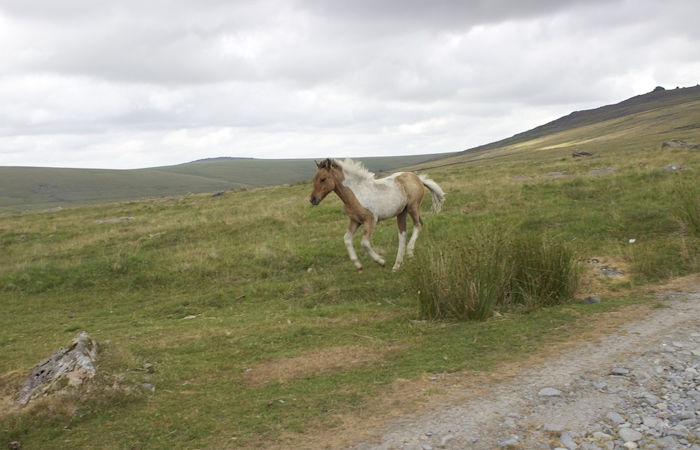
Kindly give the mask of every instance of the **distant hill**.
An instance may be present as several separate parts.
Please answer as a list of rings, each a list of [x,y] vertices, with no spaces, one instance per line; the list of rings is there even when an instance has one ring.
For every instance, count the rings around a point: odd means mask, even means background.
[[[668,90],[657,88],[651,92],[633,97],[619,103],[582,111],[577,111],[545,124],[505,139],[452,154],[437,161],[411,166],[412,170],[426,170],[431,168],[471,162],[488,161],[496,158],[521,157],[523,153],[531,152],[548,153],[555,158],[570,157],[573,151],[584,151],[598,155],[619,151],[631,153],[659,149],[664,141],[677,139],[700,145],[700,86]]]
[[[316,170],[312,159],[269,160],[246,158],[220,157],[203,159],[178,165],[135,170],[112,170],[15,167],[0,167],[0,212],[8,212],[92,203],[148,198],[295,183],[310,179]],[[371,170],[378,173],[404,168],[421,169],[505,157],[526,152],[549,152],[554,157],[568,156],[574,150],[583,150],[598,154],[612,149],[632,152],[659,148],[664,140],[678,139],[700,144],[700,86],[667,90],[660,88],[646,94],[636,96],[616,104],[583,111],[577,111],[548,123],[496,142],[449,154],[392,157],[358,158]]]
[[[693,87],[669,90],[659,87],[648,93],[636,96],[613,105],[608,105],[593,109],[581,111],[576,111],[553,121],[505,139],[463,151],[461,154],[472,153],[494,149],[532,140],[543,136],[550,135],[573,129],[643,112],[662,108],[666,108],[686,103],[700,100],[700,85]],[[700,127],[700,123],[696,124]]]
[[[294,183],[310,179],[317,169],[312,159],[272,160],[224,157],[203,159],[179,165],[131,170],[79,169],[23,167],[0,167],[0,212],[12,212],[72,205],[179,195]],[[445,156],[444,154],[394,157],[356,158],[365,163],[370,170],[380,172],[420,163]]]

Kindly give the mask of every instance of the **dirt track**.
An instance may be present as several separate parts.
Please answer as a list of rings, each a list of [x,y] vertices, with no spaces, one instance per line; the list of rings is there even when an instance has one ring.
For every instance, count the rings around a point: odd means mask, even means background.
[[[697,400],[699,378],[697,374],[700,350],[700,283],[696,277],[675,290],[660,291],[657,296],[664,301],[664,308],[649,308],[643,317],[630,316],[630,320],[620,320],[611,333],[576,345],[545,360],[541,364],[518,371],[502,381],[478,386],[452,387],[449,393],[450,399],[431,406],[430,411],[393,418],[371,436],[350,446],[358,449],[381,448],[429,449],[434,448],[464,448],[485,449],[502,447],[523,448],[546,448],[565,447],[564,442],[570,436],[569,448],[621,448],[625,441],[619,436],[622,427],[645,429],[636,410],[635,396],[642,390],[653,397],[652,389],[660,389],[656,372],[663,373],[666,355],[685,358],[688,370],[696,370],[690,391]],[[672,443],[664,438],[674,424],[670,419],[659,425],[658,436],[646,435],[635,444],[655,448],[656,438],[662,439],[657,448],[692,448],[693,442],[700,442],[697,436],[698,400],[691,405],[696,421],[686,420],[690,435],[673,437],[684,441]],[[613,423],[605,416],[611,412],[619,412],[630,421],[620,424]],[[544,387],[558,390],[562,394],[549,397],[539,394]],[[623,369],[620,375],[611,373],[614,369]]]

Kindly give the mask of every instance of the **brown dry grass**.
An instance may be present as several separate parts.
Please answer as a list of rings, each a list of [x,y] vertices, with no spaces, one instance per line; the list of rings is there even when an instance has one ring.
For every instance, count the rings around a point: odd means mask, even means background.
[[[268,361],[248,369],[244,374],[243,378],[249,385],[258,386],[273,382],[278,382],[282,383],[307,376],[315,376],[337,370],[357,367],[378,361],[399,350],[399,346],[389,346],[382,348],[370,348],[358,346],[335,346],[312,351],[293,357],[284,357]]]
[[[579,286],[579,296],[584,297],[588,296],[590,292],[595,292],[599,296],[608,296],[614,292],[619,296],[620,292],[619,286],[629,285],[631,281],[629,263],[619,257],[605,256],[596,256],[580,261],[585,269],[582,271]],[[622,273],[622,275],[610,276],[604,275],[602,271],[603,268],[614,269]]]

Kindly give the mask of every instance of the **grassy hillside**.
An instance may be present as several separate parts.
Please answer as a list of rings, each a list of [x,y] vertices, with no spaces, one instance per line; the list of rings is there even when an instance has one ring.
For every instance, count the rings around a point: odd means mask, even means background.
[[[425,226],[417,245],[418,255],[398,273],[373,265],[355,242],[366,270],[357,274],[347,256],[342,237],[347,222],[338,199],[330,195],[319,207],[309,207],[309,183],[232,192],[222,196],[186,195],[168,201],[150,200],[94,205],[63,210],[0,215],[0,406],[0,446],[18,440],[24,448],[230,448],[293,447],[321,430],[340,430],[348,417],[361,416],[366,427],[374,413],[407,406],[401,398],[384,405],[376,401],[388,390],[457,370],[491,371],[503,360],[525,360],[537,350],[586,331],[600,313],[645,300],[644,286],[699,271],[700,152],[687,149],[661,149],[660,143],[671,138],[697,140],[698,104],[691,102],[595,123],[497,149],[466,162],[455,159],[428,172],[448,193],[441,215],[429,213],[429,200],[423,206]],[[534,233],[571,246],[583,272],[576,298],[597,294],[604,301],[592,306],[577,302],[535,310],[506,309],[482,322],[418,322],[418,284],[426,251],[473,245],[473,235],[487,240],[495,228],[509,234]],[[64,397],[43,399],[23,410],[12,405],[12,399],[33,365],[67,342],[81,330],[87,330],[101,345],[99,375],[87,385]],[[373,238],[375,248],[392,263],[398,241],[394,222],[380,223]],[[591,149],[595,157],[571,158],[571,148]],[[607,278],[600,271],[604,265],[624,274]],[[440,388],[430,387],[413,397],[425,398]],[[684,165],[686,170],[663,170],[669,164]]]
[[[122,200],[140,199],[246,188],[294,183],[310,179],[315,171],[313,160],[271,160],[228,158],[217,158],[178,165],[135,170],[112,170],[12,167],[0,167],[0,212],[10,212]],[[374,171],[389,170],[438,158],[445,155],[420,155],[392,157],[358,158]]]
[[[13,167],[0,167],[0,212],[41,209],[90,203],[158,197],[165,195],[179,195],[191,192],[201,192],[234,189],[243,185],[208,177],[185,174],[173,174],[157,170],[113,170]]]
[[[562,140],[562,147],[569,147],[578,145],[584,142],[574,142],[561,138],[562,134],[576,129],[583,128],[583,135],[596,136],[597,130],[587,127],[607,122],[627,124],[633,123],[636,128],[645,129],[645,124],[638,121],[642,117],[650,117],[661,118],[661,124],[668,126],[663,130],[667,132],[678,130],[679,134],[686,135],[688,131],[694,131],[688,134],[695,138],[700,127],[700,119],[697,112],[697,106],[688,111],[681,105],[700,102],[700,85],[694,87],[665,90],[658,88],[651,92],[636,96],[616,104],[604,106],[589,110],[577,111],[548,123],[499,141],[460,152],[462,159],[490,150],[508,148],[523,148],[526,143],[530,143],[530,147],[539,145],[539,139],[545,137],[551,140]],[[677,112],[680,108],[687,115],[688,123],[681,125],[677,123],[677,118],[668,118],[663,114],[654,114],[659,110]],[[625,132],[621,141],[627,144],[633,143],[627,139],[633,134]],[[649,142],[646,138],[634,142]],[[625,117],[629,120],[614,121]],[[608,134],[606,130],[602,130],[602,134]],[[615,136],[608,136],[609,140]]]

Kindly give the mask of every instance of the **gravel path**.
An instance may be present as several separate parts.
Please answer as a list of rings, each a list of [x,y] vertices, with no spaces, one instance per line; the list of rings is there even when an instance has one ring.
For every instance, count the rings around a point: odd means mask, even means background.
[[[463,399],[421,415],[403,417],[388,423],[383,435],[354,445],[354,449],[483,449],[502,448],[543,449],[558,448],[567,449],[688,448],[700,450],[700,285],[696,282],[683,292],[665,292],[657,295],[668,300],[643,320],[628,322],[617,331],[593,343],[588,343],[556,356],[537,368],[525,370],[517,377],[508,381],[469,390],[459,396]]]

